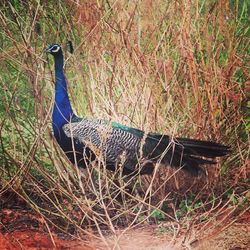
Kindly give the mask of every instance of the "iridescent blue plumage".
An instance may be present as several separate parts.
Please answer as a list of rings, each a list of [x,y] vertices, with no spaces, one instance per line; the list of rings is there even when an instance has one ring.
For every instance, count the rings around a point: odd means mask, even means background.
[[[64,73],[63,68],[64,64],[64,60],[61,48],[60,49],[54,56],[55,62],[55,77],[56,81],[55,88],[55,101],[54,105],[52,118],[53,122],[53,127],[54,133],[57,133],[57,130],[61,130],[60,129],[64,124],[68,123],[74,114],[71,105],[68,94],[67,87],[67,82]]]
[[[66,135],[63,129],[63,125],[70,123],[70,121],[76,117],[71,106],[67,88],[67,81],[64,74],[64,59],[61,47],[57,44],[52,44],[47,47],[46,52],[51,54],[54,56],[55,66],[55,98],[52,117],[52,124],[54,135],[58,143],[61,147],[71,162],[80,166],[85,167],[87,162],[83,161],[83,153],[84,145],[82,145]],[[86,154],[90,157],[90,151],[86,150]]]
[[[213,158],[225,155],[229,152],[229,147],[213,142],[196,140],[185,138],[179,138],[173,139],[166,135],[162,135],[157,133],[146,133],[138,129],[125,126],[115,122],[111,123],[104,120],[77,117],[73,112],[67,90],[67,82],[65,77],[63,68],[64,60],[61,47],[57,44],[48,45],[46,51],[54,56],[55,66],[55,76],[56,80],[55,89],[55,100],[52,118],[54,137],[71,162],[81,167],[87,167],[90,161],[97,159],[103,163],[107,169],[114,170],[121,167],[123,174],[147,174],[152,173],[156,162],[175,167],[180,167],[196,175],[197,175],[202,164],[211,164],[215,161],[205,158]]]

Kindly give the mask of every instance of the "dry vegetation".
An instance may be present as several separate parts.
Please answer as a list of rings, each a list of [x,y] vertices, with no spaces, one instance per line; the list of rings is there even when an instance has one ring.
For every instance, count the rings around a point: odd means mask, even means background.
[[[38,214],[45,231],[61,232],[79,238],[89,235],[104,240],[106,234],[116,234],[118,229],[124,232],[136,226],[155,224],[161,234],[167,234],[175,239],[182,235],[184,243],[196,239],[200,239],[226,227],[249,209],[249,127],[249,83],[250,25],[249,14],[250,6],[248,1],[203,0],[165,1],[161,0],[129,1],[125,0],[119,1],[19,1],[1,1],[0,6],[1,39],[0,44],[0,166],[1,209],[14,207],[11,192],[25,202],[25,207]],[[52,136],[50,119],[54,92],[53,61],[42,52],[51,41],[63,44],[66,55],[66,71],[72,103],[80,116],[92,116],[118,122],[148,131],[156,131],[173,135],[218,141],[232,146],[232,154],[214,166],[206,168],[207,176],[194,179],[186,173],[169,169],[156,168],[155,174],[128,182],[95,163],[83,172],[71,165],[60,150]],[[66,44],[69,40],[74,43],[74,54],[68,53]],[[2,222],[0,229],[9,230]],[[133,188],[132,194],[127,191],[128,187]]]

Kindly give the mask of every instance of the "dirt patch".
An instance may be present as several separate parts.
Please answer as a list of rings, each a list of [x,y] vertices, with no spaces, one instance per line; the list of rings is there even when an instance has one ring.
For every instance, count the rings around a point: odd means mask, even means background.
[[[198,250],[211,250],[209,249],[218,250],[241,250],[246,249],[246,250],[250,249],[250,225],[244,225],[237,223],[234,224],[217,235],[208,239],[203,240],[198,243],[199,244],[194,244],[193,249]]]
[[[158,235],[155,227],[146,226],[148,227],[134,229],[119,233],[114,236],[108,237],[105,239],[105,243],[103,242],[97,247],[101,249],[105,249],[138,250],[145,250],[143,249],[152,250],[177,250],[182,249],[175,245],[172,239],[168,234],[162,235]]]
[[[0,211],[0,250],[17,250],[21,249],[30,250],[61,249],[91,250],[96,249],[88,245],[85,241],[81,240],[76,240],[66,239],[62,237],[64,236],[59,237],[55,232],[47,231],[47,225],[43,218],[37,214],[33,211],[24,206],[22,207],[25,209],[21,209],[20,203],[12,208],[5,208]]]
[[[56,234],[50,234],[33,229],[29,229],[17,230],[10,232],[0,234],[0,250],[17,250],[21,249],[34,250],[56,249],[93,250],[104,250],[108,249],[119,250],[145,250],[180,250],[185,249],[204,250],[208,249],[221,250],[227,250],[250,249],[250,225],[249,221],[245,221],[244,223],[236,222],[224,230],[208,238],[195,242],[188,246],[188,244],[183,244],[183,237],[179,237],[175,239],[168,233],[159,234],[157,228],[148,226],[144,228],[140,228],[129,230],[126,232],[117,233],[116,236],[108,236],[101,240],[89,240],[88,243],[78,240],[68,240],[59,238]]]
[[[211,249],[216,250],[242,250],[244,249],[249,250],[250,248],[250,213],[249,211],[245,213],[241,216],[242,217],[237,218],[234,223],[227,227],[223,230],[219,231],[216,234],[216,230],[208,237],[207,237],[202,240],[195,242],[192,245],[191,243],[192,249],[199,250],[207,250]]]
[[[17,250],[21,249],[34,250],[57,249],[62,250],[66,249],[79,250],[104,250],[108,249],[117,250],[178,250],[186,249],[203,250],[209,249],[218,250],[227,250],[250,249],[250,211],[243,213],[245,214],[230,216],[223,214],[223,216],[229,219],[221,224],[222,218],[214,218],[214,222],[202,229],[198,224],[191,232],[195,235],[200,235],[196,241],[186,242],[185,237],[186,233],[185,229],[174,233],[172,228],[168,223],[161,228],[162,225],[151,225],[128,230],[117,230],[115,235],[102,237],[98,240],[85,236],[84,240],[78,239],[71,239],[65,235],[60,235],[52,228],[47,225],[43,217],[29,208],[25,203],[20,202],[12,196],[5,205],[0,211],[0,250]],[[204,233],[206,233],[206,237],[203,237]]]
[[[89,245],[79,240],[63,240],[54,235],[51,236],[47,234],[34,230],[15,231],[10,233],[0,234],[0,250],[20,250],[18,249],[36,250],[55,249],[64,250],[70,249],[75,250],[104,250],[108,249],[119,250],[117,249],[126,250],[182,250],[186,249],[203,250],[207,250],[211,249],[216,250],[246,250],[250,249],[250,229],[248,224],[248,226],[236,223],[217,235],[193,244],[188,249],[187,245],[182,245],[181,239],[173,241],[168,234],[162,235],[157,235],[153,229],[147,228],[143,228],[131,230],[125,233],[117,234],[116,237],[112,236],[99,241],[90,241]]]
[[[0,234],[0,250],[18,250],[22,249],[29,250],[61,249],[90,250],[94,250],[95,248],[88,246],[84,243],[80,241],[64,240],[60,239],[54,235],[50,235],[34,230],[27,230],[20,231],[16,231],[9,233],[4,234]]]

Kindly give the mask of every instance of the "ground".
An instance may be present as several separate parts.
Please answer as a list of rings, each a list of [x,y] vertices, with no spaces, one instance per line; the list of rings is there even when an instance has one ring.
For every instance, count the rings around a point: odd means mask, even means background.
[[[0,249],[5,250],[17,250],[22,249],[33,250],[58,249],[91,250],[104,249],[141,250],[145,249],[152,250],[166,250],[170,249],[177,250],[187,249],[202,250],[210,249],[217,250],[227,250],[250,249],[250,212],[247,211],[237,218],[231,218],[232,223],[227,222],[227,226],[215,229],[205,238],[198,241],[191,238],[187,241],[181,233],[175,238],[169,235],[167,231],[163,232],[159,230],[159,226],[147,226],[130,229],[125,231],[117,232],[116,237],[108,235],[101,239],[97,239],[93,237],[88,237],[83,240],[69,238],[44,229],[46,223],[40,219],[39,215],[34,214],[34,212],[15,208],[11,209],[3,208],[0,213],[1,222],[0,227]],[[199,225],[195,229],[199,232]]]

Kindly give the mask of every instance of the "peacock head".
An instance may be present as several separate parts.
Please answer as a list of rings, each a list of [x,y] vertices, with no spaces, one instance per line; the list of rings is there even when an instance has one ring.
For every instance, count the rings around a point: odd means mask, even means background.
[[[60,45],[58,44],[49,44],[47,48],[46,47],[45,52],[52,54],[54,56],[62,55],[62,50]]]

